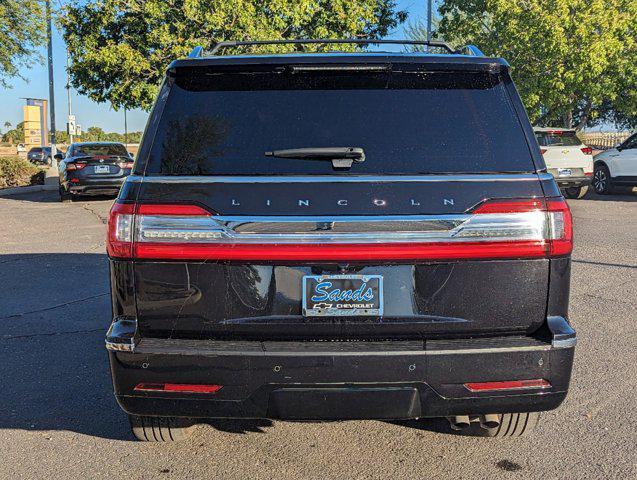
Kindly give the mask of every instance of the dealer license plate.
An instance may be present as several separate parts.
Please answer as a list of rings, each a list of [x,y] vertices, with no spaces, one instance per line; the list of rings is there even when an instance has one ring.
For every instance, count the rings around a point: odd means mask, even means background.
[[[381,316],[383,312],[383,280],[381,275],[323,275],[319,276],[303,276],[303,316]]]

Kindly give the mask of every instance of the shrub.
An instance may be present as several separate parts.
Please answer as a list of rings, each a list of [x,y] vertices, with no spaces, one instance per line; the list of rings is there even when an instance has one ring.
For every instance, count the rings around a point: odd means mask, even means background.
[[[11,156],[9,157],[0,157],[0,188],[23,186],[28,185],[43,184],[45,177],[45,171],[32,164],[25,159],[17,156]]]

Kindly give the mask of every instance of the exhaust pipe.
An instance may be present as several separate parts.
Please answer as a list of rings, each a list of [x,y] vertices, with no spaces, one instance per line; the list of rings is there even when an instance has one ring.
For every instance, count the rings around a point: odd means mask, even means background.
[[[500,416],[497,414],[487,414],[483,415],[480,415],[479,420],[481,428],[486,429],[492,429],[497,428],[500,424]]]
[[[468,415],[457,415],[459,416],[448,417],[449,422],[452,429],[457,431],[462,430],[469,428],[470,424],[470,419]]]

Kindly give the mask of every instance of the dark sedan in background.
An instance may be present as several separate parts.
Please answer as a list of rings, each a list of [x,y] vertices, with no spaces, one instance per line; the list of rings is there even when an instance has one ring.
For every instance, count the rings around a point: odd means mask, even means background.
[[[51,147],[32,147],[27,154],[28,161],[37,165],[51,165]]]
[[[121,143],[109,142],[93,142],[89,143],[75,143],[70,146],[65,156],[55,155],[59,161],[60,201],[69,203],[75,197],[82,195],[116,195],[125,178],[130,174],[133,167],[133,160],[132,156]]]

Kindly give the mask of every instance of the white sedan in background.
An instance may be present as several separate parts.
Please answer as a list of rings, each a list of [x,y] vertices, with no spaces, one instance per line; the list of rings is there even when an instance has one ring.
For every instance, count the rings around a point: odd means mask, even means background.
[[[599,154],[594,157],[594,164],[593,187],[596,193],[601,194],[607,194],[612,193],[615,187],[633,187],[637,186],[637,133],[635,133],[617,147],[606,151]]]

